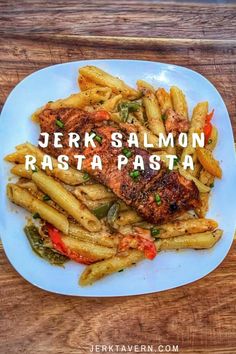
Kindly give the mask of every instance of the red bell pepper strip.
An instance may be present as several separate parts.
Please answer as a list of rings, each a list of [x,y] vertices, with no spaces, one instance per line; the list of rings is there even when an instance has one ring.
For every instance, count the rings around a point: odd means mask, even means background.
[[[205,121],[205,125],[203,131],[204,131],[205,139],[205,145],[208,144],[209,139],[211,135],[213,126],[212,127],[211,120],[214,114],[214,108],[210,113],[206,115]]]
[[[138,238],[138,249],[144,252],[145,257],[151,260],[154,259],[157,254],[156,246],[155,245],[153,241],[150,241],[146,239],[139,236],[135,236]]]
[[[138,235],[127,235],[122,238],[119,245],[119,251],[125,251],[129,249],[130,248],[134,248],[144,252],[145,257],[151,260],[155,258],[157,251],[154,242],[142,237]]]
[[[47,224],[47,226],[48,234],[52,242],[53,246],[53,248],[62,254],[75,261],[79,263],[88,265],[94,262],[94,260],[93,260],[81,255],[74,251],[68,248],[64,243],[62,239],[60,231],[49,224]]]
[[[155,257],[157,253],[156,247],[154,243],[154,241],[151,235],[151,231],[143,228],[137,227],[134,228],[134,229],[136,237],[138,238],[138,249],[144,251],[146,258],[151,259],[155,258]]]
[[[110,115],[107,111],[103,110],[98,110],[98,111],[94,113],[94,117],[95,121],[99,121],[110,120]]]
[[[208,123],[212,120],[214,113],[214,108],[210,113],[206,115],[205,122]]]

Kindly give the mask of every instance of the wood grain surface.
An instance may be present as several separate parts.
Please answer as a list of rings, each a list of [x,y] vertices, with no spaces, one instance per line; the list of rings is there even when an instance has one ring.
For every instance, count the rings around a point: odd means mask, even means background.
[[[58,33],[62,34],[89,35],[131,36],[148,37],[185,38],[236,39],[236,34],[235,29],[236,23],[236,19],[235,15],[236,7],[235,1],[185,1],[129,0],[110,1],[96,0],[91,1],[65,0],[50,1],[46,0],[23,0],[19,1],[15,0],[0,0],[0,17],[3,25],[0,29],[0,33],[6,33],[15,34],[19,33],[30,34],[40,33],[53,34]]]
[[[6,1],[0,0],[0,105],[2,106],[12,88],[27,75],[39,69],[52,64],[84,59],[115,58],[150,60],[171,63],[191,68],[206,76],[218,89],[225,101],[228,108],[236,137],[236,101],[235,97],[236,85],[235,55],[236,45],[235,20],[235,4],[181,3],[150,1],[91,1]],[[179,353],[193,353],[232,354],[236,352],[236,304],[235,300],[236,286],[235,274],[236,268],[236,247],[235,242],[227,257],[216,270],[201,280],[179,288],[151,295],[121,298],[91,299],[68,297],[48,293],[33,286],[20,277],[7,260],[0,245],[0,288],[1,294],[0,317],[0,354],[32,354],[70,354],[89,353],[93,344],[119,344],[123,345],[146,344],[157,346],[167,344],[179,346]],[[123,35],[147,38],[119,38]]]

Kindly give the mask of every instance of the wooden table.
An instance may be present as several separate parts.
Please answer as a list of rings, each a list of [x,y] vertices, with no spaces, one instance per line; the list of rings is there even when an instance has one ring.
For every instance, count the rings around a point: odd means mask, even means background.
[[[235,51],[236,41],[236,8],[233,2],[217,5],[213,4],[148,1],[79,1],[2,1],[0,3],[0,104],[2,105],[10,91],[19,81],[32,72],[48,65],[75,60],[99,58],[118,58],[151,60],[187,66],[205,75],[218,88],[226,103],[236,135],[236,103],[235,99],[236,85]],[[236,268],[235,243],[223,263],[212,273],[199,281],[173,290],[151,295],[124,298],[92,299],[68,297],[51,294],[36,288],[21,278],[9,263],[1,249],[1,262],[0,285],[1,291],[0,354],[33,353],[66,354],[89,353],[91,345],[100,344],[147,344],[157,346],[161,344],[179,345],[179,353],[234,353],[236,349],[236,304],[235,300],[236,286],[235,274]],[[141,38],[123,38],[119,36],[139,37]]]

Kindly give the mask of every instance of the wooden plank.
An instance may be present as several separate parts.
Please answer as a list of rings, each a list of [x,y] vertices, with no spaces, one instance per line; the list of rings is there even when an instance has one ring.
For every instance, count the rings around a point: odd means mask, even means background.
[[[192,38],[229,39],[236,38],[235,28],[236,26],[236,18],[235,14],[236,10],[235,2],[227,3],[223,1],[212,2],[204,1],[199,2],[183,1],[176,2],[172,1],[132,0],[109,1],[101,0],[86,1],[68,0],[66,2],[62,0],[51,2],[44,0],[24,0],[20,1],[14,0],[1,0],[0,5],[1,22],[0,33],[6,33],[15,34],[20,32],[21,34],[29,33],[33,35],[36,33],[54,33],[84,35],[95,35],[100,36],[108,34],[112,36],[125,36],[181,38]]]

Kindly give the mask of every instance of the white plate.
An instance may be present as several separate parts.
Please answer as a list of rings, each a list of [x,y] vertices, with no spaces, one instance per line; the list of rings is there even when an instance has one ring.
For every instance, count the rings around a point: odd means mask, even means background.
[[[87,65],[95,65],[124,80],[134,87],[137,79],[144,79],[156,87],[160,86],[168,89],[172,85],[177,85],[185,92],[189,106],[190,115],[194,105],[200,101],[209,100],[210,109],[215,108],[214,123],[219,131],[219,141],[215,153],[216,157],[220,160],[223,171],[223,179],[215,182],[208,216],[217,220],[224,233],[222,238],[213,249],[200,251],[193,250],[165,252],[158,255],[154,261],[144,261],[131,268],[103,279],[91,286],[82,288],[78,284],[78,278],[84,267],[71,261],[64,268],[52,266],[35,255],[32,251],[23,230],[27,213],[7,200],[5,193],[5,187],[10,175],[9,170],[11,165],[5,162],[1,162],[1,200],[0,204],[1,220],[0,228],[3,245],[8,258],[13,266],[26,280],[39,287],[49,291],[68,295],[87,296],[120,296],[150,293],[177,287],[198,280],[216,268],[222,261],[229,250],[235,229],[236,211],[235,201],[236,197],[236,170],[233,137],[230,121],[224,102],[216,89],[209,81],[199,74],[186,68],[167,64],[141,61],[123,60],[94,60],[67,63],[52,66],[36,72],[26,78],[16,86],[9,96],[2,111],[0,128],[1,154],[1,159],[8,153],[12,152],[17,144],[27,141],[37,144],[39,129],[37,125],[31,122],[29,118],[33,111],[48,101],[64,97],[78,91],[77,82],[78,68]]]

